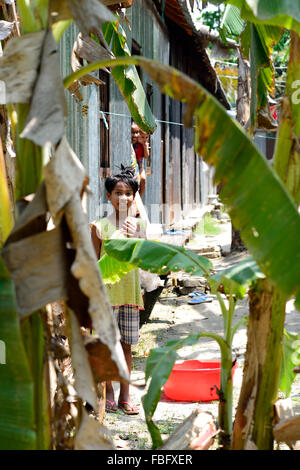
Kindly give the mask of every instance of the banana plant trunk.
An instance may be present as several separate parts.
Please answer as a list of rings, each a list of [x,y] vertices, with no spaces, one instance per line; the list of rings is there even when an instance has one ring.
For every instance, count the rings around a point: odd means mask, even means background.
[[[8,394],[12,390],[10,400],[17,411],[15,419],[19,425],[18,414],[21,422],[24,415],[26,423],[19,426],[15,425],[15,430],[12,434],[12,445],[19,449],[27,448],[41,450],[50,449],[49,406],[49,395],[45,385],[45,353],[44,330],[39,311],[34,313],[30,317],[20,321],[15,308],[15,318],[9,310],[5,313],[11,316],[10,320],[15,322],[15,330],[5,330],[3,337],[8,351],[11,351],[16,344],[18,345],[18,354],[20,358],[20,367],[26,371],[26,402],[27,408],[18,413],[18,408],[22,402],[18,390],[20,385],[15,376],[14,364],[15,358],[10,358],[7,367],[7,381],[3,382]],[[2,152],[2,145],[0,150],[1,154],[0,162],[1,172],[1,178],[6,182],[4,187],[2,180],[1,194],[1,202],[5,198],[6,206],[1,205],[2,213],[0,220],[0,249],[12,228],[13,216],[15,207],[13,203],[30,194],[35,193],[42,180],[42,172],[43,162],[42,149],[29,140],[20,138],[29,110],[29,104],[19,102],[10,117],[14,116],[15,122],[10,119],[13,130],[12,135],[14,147],[16,154],[16,174],[14,190],[8,193],[9,189]],[[22,34],[30,33],[39,30],[41,26],[38,15],[43,12],[48,12],[48,1],[41,2],[36,8],[37,20],[33,15],[30,3],[19,0],[18,9]],[[8,120],[10,105],[2,110],[1,116],[4,120],[3,125],[5,144],[9,128]],[[11,282],[9,275],[3,268],[6,283]],[[0,438],[4,439],[5,431],[2,427]],[[13,309],[14,297],[11,301],[10,309]],[[6,185],[7,191],[4,195],[2,190]],[[0,403],[0,412],[2,407],[5,403]],[[26,439],[22,437],[27,430]],[[13,193],[15,201],[11,201]],[[7,433],[10,428],[7,424]]]
[[[249,291],[249,314],[248,337],[243,376],[243,381],[233,429],[231,449],[236,450],[244,450],[256,447],[261,450],[271,450],[273,446],[272,421],[273,417],[273,405],[276,400],[279,382],[281,353],[281,341],[284,327],[285,309],[285,298],[276,292],[268,279],[258,281],[254,287]]]
[[[247,349],[246,354],[242,387],[234,425],[231,448],[235,450],[245,449],[254,445],[260,450],[273,450],[272,422],[274,417],[274,404],[277,398],[279,381],[283,330],[284,329],[286,297],[281,293],[273,288],[268,280],[260,281],[249,293],[250,306]],[[300,117],[298,101],[295,97],[295,84],[300,72],[300,36],[296,33],[291,31],[291,43],[287,79],[286,95],[282,100],[280,124],[274,159],[274,169],[285,185],[297,206],[300,199],[299,179],[300,171],[300,152],[299,148],[300,134]]]

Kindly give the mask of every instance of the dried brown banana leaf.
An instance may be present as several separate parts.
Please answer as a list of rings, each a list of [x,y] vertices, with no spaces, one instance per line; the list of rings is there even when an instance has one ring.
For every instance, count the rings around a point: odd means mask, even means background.
[[[34,89],[29,113],[21,137],[29,139],[38,145],[43,146],[48,143],[56,145],[64,134],[64,119],[67,114],[67,110],[61,76],[59,68],[57,44],[53,37],[51,30],[49,30],[46,35],[43,46],[42,55],[39,74]]]
[[[30,102],[32,92],[37,76],[37,72],[40,62],[40,58],[45,32],[42,31],[18,37],[14,37],[9,39],[5,47],[3,56],[0,59],[0,81],[5,82],[5,91],[0,94],[0,104],[13,103],[26,103]]]

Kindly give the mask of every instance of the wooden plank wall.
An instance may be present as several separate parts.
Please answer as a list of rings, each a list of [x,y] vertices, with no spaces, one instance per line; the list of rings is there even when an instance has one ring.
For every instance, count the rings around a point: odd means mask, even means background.
[[[193,142],[194,138],[194,132],[192,128],[188,128],[182,127],[180,131],[171,125],[170,145],[171,147],[170,168],[172,168],[174,181],[172,193],[172,200],[176,208],[174,212],[174,221],[178,220],[182,215],[185,216],[194,209],[207,204],[208,195],[215,193],[216,189],[213,184],[213,169],[202,162],[201,157],[195,154]],[[199,65],[197,61],[201,60],[193,44],[192,39],[173,23],[168,22],[168,26],[170,33],[170,64],[193,78],[197,81],[199,80]],[[182,123],[186,106],[172,100],[171,108],[170,121],[178,122]],[[179,202],[181,206],[179,210],[178,206]]]
[[[110,77],[110,95],[109,110],[110,114],[109,119],[110,145],[110,166],[111,174],[119,173],[120,165],[130,166],[131,125],[131,117],[127,106],[116,84],[112,77]],[[103,178],[100,178],[100,197],[101,201],[100,214],[101,217],[106,215],[111,210],[110,205],[107,201]]]
[[[163,222],[162,195],[162,158],[163,150],[162,145],[166,146],[164,152],[168,156],[168,132],[166,138],[162,134],[162,117],[167,121],[169,116],[168,109],[168,99],[165,100],[165,109],[162,109],[162,96],[156,84],[154,84],[148,75],[142,71],[142,80],[145,91],[147,83],[151,85],[153,93],[151,99],[152,112],[158,121],[156,130],[150,139],[151,153],[151,175],[147,175],[146,189],[143,201],[149,216],[152,223],[159,223]],[[134,39],[141,47],[141,54],[146,57],[154,59],[164,63],[169,63],[169,42],[166,29],[163,24],[159,20],[151,1],[143,0],[135,0],[132,8],[128,11],[128,15],[131,21],[131,39]],[[169,193],[167,187],[165,192]],[[165,178],[168,179],[168,173]]]
[[[172,132],[170,137],[172,153],[170,161],[170,168],[172,168],[174,181],[172,195],[172,202],[174,206],[172,212],[171,220],[175,222],[184,214],[185,216],[194,209],[196,204],[200,204],[200,195],[199,190],[195,190],[200,186],[199,174],[197,171],[196,157],[193,144],[194,136],[194,132],[192,128],[188,128],[171,125]],[[189,64],[192,59],[189,55],[189,44],[184,35],[179,31],[175,29],[170,35],[170,44],[171,50],[170,59],[171,65],[184,72],[188,73]],[[172,100],[170,120],[177,123],[183,123],[183,118],[185,110],[185,106],[181,103]]]
[[[169,170],[169,186],[170,224],[180,219],[182,204],[181,198],[182,176],[182,167],[181,163],[182,155],[182,148],[181,144],[182,140],[182,126],[174,124],[170,124],[170,148],[168,164]],[[170,108],[170,121],[176,123],[181,123],[181,103],[171,99]]]

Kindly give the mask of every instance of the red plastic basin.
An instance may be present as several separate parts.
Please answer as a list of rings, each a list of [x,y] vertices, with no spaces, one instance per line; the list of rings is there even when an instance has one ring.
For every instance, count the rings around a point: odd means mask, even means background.
[[[215,386],[220,387],[220,377],[221,373],[220,364],[220,360],[207,361],[189,360],[176,362],[173,367],[172,371],[168,380],[164,386],[164,391],[167,397],[170,399],[178,401],[210,401],[219,399]],[[233,377],[237,364],[236,362],[232,369],[232,377]]]

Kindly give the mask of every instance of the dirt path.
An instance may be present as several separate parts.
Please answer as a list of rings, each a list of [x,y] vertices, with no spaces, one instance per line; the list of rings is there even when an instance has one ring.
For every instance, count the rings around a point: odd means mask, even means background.
[[[167,341],[186,337],[190,334],[202,331],[208,331],[222,334],[223,329],[222,316],[216,298],[212,302],[198,305],[188,305],[188,296],[179,296],[164,290],[155,306],[150,318],[150,322],[141,328],[139,344],[133,350],[133,365],[132,380],[138,384],[144,384],[144,374],[147,354],[151,348],[164,345]],[[107,413],[104,423],[111,432],[116,448],[121,449],[151,449],[151,439],[145,421],[141,398],[145,393],[145,389],[131,387],[131,394],[134,402],[140,405],[140,414],[136,416],[126,416],[120,410],[116,413]],[[169,401],[163,393],[154,415],[154,421],[160,428],[164,440],[168,437],[175,427],[185,419],[195,409],[200,407],[202,411],[209,411],[217,420],[218,402],[185,403]],[[219,348],[215,341],[207,339],[201,339],[197,345],[182,348],[178,353],[179,359],[209,359],[220,358]],[[233,356],[237,359],[238,365],[234,378],[234,408],[236,407],[242,378],[242,372],[246,343],[246,327],[241,327],[235,336],[233,343]],[[300,333],[299,313],[293,309],[293,301],[289,301],[287,305],[286,329]],[[221,269],[235,263],[246,254],[232,255],[214,260],[215,269]],[[235,321],[248,314],[248,300],[246,296],[242,301],[238,301],[235,313]],[[292,391],[297,409],[300,405],[300,380],[296,381]],[[118,397],[118,384],[113,384]]]

